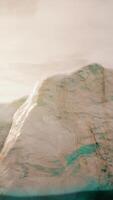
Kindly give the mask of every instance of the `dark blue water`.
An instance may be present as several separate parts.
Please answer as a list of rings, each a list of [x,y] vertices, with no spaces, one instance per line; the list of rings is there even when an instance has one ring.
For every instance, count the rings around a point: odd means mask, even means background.
[[[23,196],[19,197],[15,196],[16,197],[10,196],[0,196],[0,200],[113,200],[113,191],[96,191],[92,192],[91,191],[87,192],[81,192],[68,194],[60,195],[43,196],[34,196],[30,197],[26,196],[27,197]]]

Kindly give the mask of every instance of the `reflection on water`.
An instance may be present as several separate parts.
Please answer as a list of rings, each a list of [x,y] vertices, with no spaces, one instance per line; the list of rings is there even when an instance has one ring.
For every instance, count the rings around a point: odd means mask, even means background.
[[[21,197],[19,196],[20,197],[8,196],[0,196],[0,200],[101,200],[99,199],[106,200],[113,200],[113,191],[95,191],[93,192],[89,191],[91,192],[83,192],[75,193],[60,195],[43,196],[29,196],[31,197],[25,196]]]

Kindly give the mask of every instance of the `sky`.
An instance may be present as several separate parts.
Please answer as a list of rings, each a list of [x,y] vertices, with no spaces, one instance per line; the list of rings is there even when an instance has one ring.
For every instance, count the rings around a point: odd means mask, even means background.
[[[113,4],[113,0],[4,0],[6,1],[0,0],[0,102],[8,102],[30,93],[35,83],[42,78],[52,74],[70,71],[74,71],[83,66],[93,62],[97,62],[104,65],[104,66],[113,68]]]

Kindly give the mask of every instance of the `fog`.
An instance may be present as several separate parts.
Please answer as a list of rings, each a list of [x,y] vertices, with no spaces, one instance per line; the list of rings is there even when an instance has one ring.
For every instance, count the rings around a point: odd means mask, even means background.
[[[113,61],[112,57],[113,51],[113,21],[112,23],[113,15],[113,0],[46,0],[6,0],[4,1],[0,0],[0,73],[0,102],[7,102],[25,95],[29,93],[36,81],[41,79],[43,77],[56,73],[65,72],[75,70],[82,66],[93,62],[97,62],[104,65],[106,67],[113,67]]]

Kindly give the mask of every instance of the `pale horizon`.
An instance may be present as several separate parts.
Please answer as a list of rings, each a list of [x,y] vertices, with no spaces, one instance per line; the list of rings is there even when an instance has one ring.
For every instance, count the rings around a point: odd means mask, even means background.
[[[43,77],[48,76],[55,73],[66,72],[70,70],[74,71],[79,68],[90,63],[99,63],[107,67],[113,68],[113,61],[112,57],[113,51],[113,25],[112,21],[113,17],[113,1],[111,0],[106,1],[104,0],[52,0],[6,0],[4,1],[0,0],[0,73],[0,102],[9,102],[21,97],[29,94],[37,80],[39,80]]]

